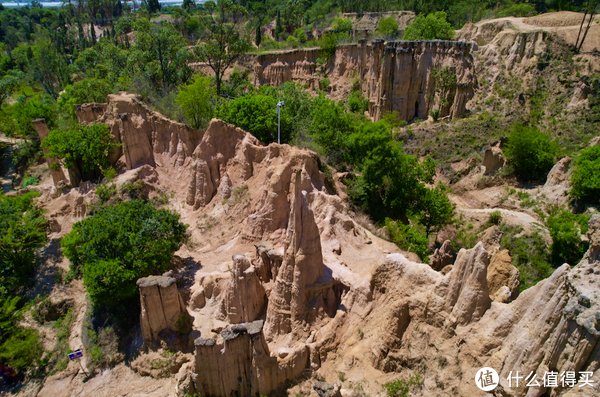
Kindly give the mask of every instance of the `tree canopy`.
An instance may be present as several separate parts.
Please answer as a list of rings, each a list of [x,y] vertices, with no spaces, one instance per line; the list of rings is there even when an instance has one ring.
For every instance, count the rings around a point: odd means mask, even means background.
[[[95,306],[104,306],[110,309],[127,302],[135,301],[137,296],[136,279],[150,275],[164,273],[169,267],[172,256],[184,240],[186,235],[186,227],[179,220],[179,216],[166,210],[156,209],[149,203],[139,200],[131,200],[102,208],[91,216],[75,224],[71,232],[63,237],[61,244],[65,256],[70,260],[73,273],[83,274],[84,284]]]
[[[107,126],[99,123],[100,124],[80,125],[73,128],[63,129],[55,129],[50,131],[47,137],[43,140],[42,145],[47,151],[48,156],[60,159],[64,166],[77,174],[81,180],[96,180],[101,176],[103,171],[108,169],[110,165],[109,157],[111,150],[117,146]]]
[[[440,11],[425,15],[418,15],[407,27],[404,33],[403,40],[433,40],[438,39],[445,40],[449,40],[453,39],[455,34],[452,25],[447,20],[446,12]]]

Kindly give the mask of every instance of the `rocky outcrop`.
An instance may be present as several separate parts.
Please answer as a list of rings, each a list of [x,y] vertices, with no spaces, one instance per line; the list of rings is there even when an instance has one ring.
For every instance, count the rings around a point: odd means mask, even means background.
[[[191,324],[190,317],[186,310],[185,306],[178,291],[175,278],[163,276],[149,276],[138,280],[137,283],[140,292],[141,314],[141,323],[142,335],[146,343],[151,344],[160,340],[162,333],[166,331],[181,334],[189,333]]]
[[[324,277],[325,269],[323,261],[319,232],[312,212],[308,204],[307,192],[301,190],[300,184],[301,172],[297,171],[294,178],[294,196],[284,249],[283,261],[277,273],[274,286],[269,297],[269,303],[265,328],[267,335],[271,336],[291,333],[295,326],[303,323],[316,316],[316,312],[326,304],[322,293],[332,286],[332,280]]]
[[[363,95],[369,100],[369,115],[375,119],[380,119],[386,112],[397,112],[400,118],[407,120],[418,118],[425,119],[435,109],[439,111],[439,116],[461,117],[465,112],[467,101],[472,97],[475,80],[472,70],[473,66],[472,47],[471,43],[450,41],[386,42],[376,40],[368,44],[364,40],[357,44],[338,46],[334,55],[325,66],[323,76],[316,73],[318,59],[321,55],[321,50],[317,48],[294,50],[258,55],[254,63],[254,81],[256,85],[270,84],[277,85],[287,81],[295,81],[317,90],[320,78],[327,77],[332,81],[330,96],[341,99],[350,92],[353,80],[358,78]],[[447,90],[441,90],[433,71],[447,69],[456,77],[456,83]]]
[[[47,152],[44,148],[44,152],[53,183],[56,188],[60,189],[68,185],[69,183],[62,169],[58,160],[47,156]],[[32,121],[33,126],[37,133],[41,141],[48,136],[49,130],[47,125],[44,119],[36,119]],[[77,183],[73,186],[78,186],[79,181],[72,181]]]
[[[83,123],[100,122],[107,124],[111,130],[113,137],[121,144],[112,155],[114,162],[122,156],[126,169],[132,169],[144,165],[157,165],[155,155],[162,154],[171,164],[181,166],[190,157],[202,137],[202,132],[191,128],[184,124],[173,121],[150,109],[142,103],[137,95],[121,92],[121,93],[107,96],[109,101],[105,104],[92,104],[79,106],[77,110],[78,120]]]
[[[435,270],[440,271],[445,267],[454,263],[454,254],[452,249],[451,240],[445,240],[441,247],[437,248],[434,252],[430,257],[430,261],[431,267]]]
[[[518,269],[512,265],[512,260],[508,250],[501,250],[492,255],[488,269],[487,276],[487,280],[491,298],[496,301],[501,302],[507,302],[513,299],[517,296],[519,289],[519,278],[520,274]]]
[[[385,371],[397,371],[407,368],[419,368],[437,379],[456,379],[464,381],[424,384],[423,395],[451,390],[454,395],[475,395],[479,392],[474,383],[464,380],[473,378],[479,367],[493,367],[500,375],[500,384],[495,392],[506,396],[563,395],[569,388],[546,388],[521,382],[518,386],[508,383],[508,374],[535,374],[541,380],[545,371],[561,373],[574,370],[576,382],[581,379],[580,375],[586,370],[596,385],[599,373],[600,307],[600,293],[596,286],[600,279],[600,216],[594,215],[590,222],[588,235],[590,248],[580,263],[571,269],[568,265],[561,266],[547,279],[524,291],[510,303],[491,302],[486,275],[490,259],[481,243],[470,250],[461,250],[453,269],[445,276],[425,265],[412,262],[401,255],[394,254],[374,272],[372,283],[373,304],[371,313],[362,321],[371,324],[371,334],[359,342],[347,342],[340,345],[337,351],[365,352],[375,366]],[[596,387],[582,386],[583,395],[596,395]],[[341,340],[351,337],[349,332],[338,335]]]
[[[483,165],[485,168],[485,175],[494,175],[498,170],[504,166],[506,161],[502,151],[498,144],[485,150],[483,158]]]
[[[564,157],[556,163],[548,173],[545,183],[541,189],[541,192],[551,203],[559,205],[564,205],[568,203],[570,199],[569,196],[569,192],[571,188],[570,179],[572,171],[571,164],[573,160],[569,157]]]
[[[246,257],[242,255],[237,255],[233,257],[233,264],[230,270],[231,274],[231,278],[225,288],[222,309],[223,314],[231,324],[250,322],[257,320],[264,311],[266,300],[265,291],[254,269]]]
[[[375,32],[378,26],[379,21],[384,18],[394,18],[398,24],[398,35],[400,38],[408,25],[414,18],[416,13],[409,11],[391,11],[387,12],[372,12],[350,13],[343,13],[342,17],[350,20],[352,24],[352,36],[354,40],[370,38]]]
[[[285,382],[297,378],[309,364],[309,348],[303,345],[294,350],[288,351],[280,357],[272,357],[262,331],[263,321],[259,320],[254,322],[234,325],[225,328],[220,334],[218,340],[199,338],[195,340],[195,372],[198,374],[196,378],[195,390],[201,395],[209,397],[266,395],[282,386]]]

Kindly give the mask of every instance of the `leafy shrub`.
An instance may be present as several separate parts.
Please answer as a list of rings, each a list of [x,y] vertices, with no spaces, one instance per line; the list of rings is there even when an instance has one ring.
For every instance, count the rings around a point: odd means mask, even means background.
[[[104,306],[109,309],[113,309],[125,303],[135,301],[137,295],[136,280],[141,277],[164,272],[169,266],[172,255],[180,246],[186,235],[186,227],[179,220],[179,216],[165,210],[157,210],[148,203],[138,200],[133,200],[102,208],[93,215],[75,224],[72,231],[64,237],[61,243],[65,256],[70,260],[72,268],[78,273],[83,272],[84,284],[95,307]]]
[[[188,124],[194,128],[200,129],[206,127],[207,124],[214,115],[217,102],[216,88],[213,82],[208,76],[197,75],[191,83],[183,86],[177,95],[176,102],[181,108]]]
[[[364,114],[368,109],[369,102],[362,94],[359,90],[353,90],[350,94],[347,100],[348,109],[352,112],[362,114]]]
[[[14,104],[7,106],[3,106],[0,116],[0,130],[8,136],[15,136],[26,137],[37,139],[37,134],[34,129],[32,123],[33,119],[44,119],[50,128],[54,128],[56,121],[56,105],[54,101],[50,96],[42,94],[35,94],[31,95],[23,95],[19,96]]]
[[[319,89],[324,92],[328,92],[330,88],[331,84],[331,82],[329,78],[323,78],[319,80]]]
[[[64,90],[57,99],[57,104],[60,110],[63,115],[68,115],[72,120],[76,120],[76,105],[87,103],[100,102],[105,102],[107,95],[111,93],[111,84],[106,80],[94,78],[86,78],[71,85],[67,85]]]
[[[488,220],[488,224],[493,225],[498,225],[501,223],[502,219],[502,213],[499,211],[494,211],[490,213]]]
[[[386,17],[380,19],[377,25],[376,31],[375,33],[379,36],[384,38],[391,39],[395,38],[398,35],[399,27],[398,23],[395,17],[390,16]]]
[[[308,127],[308,133],[315,143],[325,150],[326,156],[330,162],[337,165],[342,163],[344,156],[344,143],[346,135],[350,133],[351,129],[351,121],[341,105],[328,99],[323,97],[319,97],[314,100],[309,118]]]
[[[22,316],[22,312],[18,310],[20,300],[19,296],[11,297],[0,295],[0,362],[4,363],[16,371],[17,375],[22,377],[29,368],[37,366],[40,362],[41,354],[43,348],[38,334],[35,330],[21,327],[17,325]]]
[[[96,190],[96,194],[102,203],[106,202],[116,194],[117,190],[115,186],[113,185],[102,184],[102,185],[97,186]]]
[[[276,98],[260,93],[253,93],[242,97],[236,98],[223,104],[218,111],[218,116],[227,122],[235,125],[251,133],[264,143],[277,142],[277,126],[278,120],[276,106],[278,102]],[[292,135],[292,131],[290,117],[286,111],[286,107],[281,107],[281,139],[282,143],[290,142]]]
[[[389,397],[408,397],[410,392],[419,387],[420,387],[423,382],[421,375],[417,373],[408,378],[407,380],[399,379],[385,384],[384,387],[386,391],[386,395]]]
[[[21,187],[24,188],[26,188],[30,186],[37,185],[39,182],[39,178],[35,176],[27,176],[25,177],[24,177],[21,183]]]
[[[419,211],[418,217],[421,223],[425,228],[426,237],[431,233],[439,230],[444,226],[452,222],[454,211],[454,206],[450,201],[447,195],[447,187],[439,183],[435,188],[427,188],[421,198],[417,207]]]
[[[419,15],[408,25],[404,33],[403,40],[433,40],[437,39],[446,40],[451,40],[454,36],[454,30],[451,24],[446,19],[446,12],[440,11],[426,15],[428,16]]]
[[[16,168],[19,173],[24,173],[27,168],[37,163],[41,160],[42,156],[42,152],[40,147],[40,143],[38,139],[28,139],[17,145],[13,151],[12,156],[12,161]]]
[[[524,234],[521,227],[502,224],[500,228],[502,235],[500,243],[501,248],[508,249],[512,258],[512,263],[520,271],[520,280],[519,289],[522,291],[534,285],[541,280],[550,276],[554,270],[550,262],[550,258],[548,254],[548,248],[542,236],[536,231],[530,234]]]
[[[394,219],[406,219],[409,212],[416,209],[423,196],[426,192],[426,188],[422,182],[426,176],[423,169],[417,159],[413,156],[405,154],[400,143],[390,140],[385,143],[374,148],[362,162],[361,173],[352,185],[350,191],[350,195],[354,202],[362,208],[376,220],[380,221],[387,217]]]
[[[398,247],[407,251],[415,253],[423,260],[427,260],[428,246],[428,240],[424,232],[419,230],[418,226],[407,224],[387,218],[385,220],[385,227],[389,234],[391,241],[395,243]]]
[[[333,31],[337,32],[341,32],[348,33],[352,31],[352,23],[350,19],[342,17],[338,17],[333,20],[331,27]]]
[[[511,16],[518,17],[524,17],[536,15],[536,10],[534,5],[521,3],[522,4],[512,4],[497,11],[496,14],[497,17],[507,17]]]
[[[581,151],[575,159],[573,172],[571,178],[572,187],[570,193],[574,198],[593,204],[600,204],[600,145],[595,145]]]
[[[551,248],[551,254],[552,262],[555,266],[559,266],[566,262],[572,265],[576,265],[582,257],[587,249],[587,243],[581,240],[581,235],[587,232],[587,227],[588,217],[584,215],[576,215],[567,210],[562,209],[553,211],[548,218],[547,223],[553,242]]]
[[[508,140],[505,152],[509,163],[514,169],[516,176],[523,181],[544,180],[548,172],[552,167],[558,152],[558,148],[555,142],[553,142],[549,136],[533,127],[528,127],[516,124],[513,128]]]
[[[4,291],[14,293],[30,281],[36,262],[36,250],[46,243],[46,221],[41,210],[34,205],[33,199],[40,194],[36,192],[29,192],[18,196],[6,196],[0,193],[0,261],[2,265],[0,269],[0,293]]]
[[[66,167],[80,174],[82,180],[98,180],[102,175],[102,171],[110,167],[109,154],[117,146],[106,124],[91,124],[89,125],[80,125],[71,129],[59,129],[51,130],[46,138],[43,140],[42,145],[48,152],[48,156],[59,158]]]

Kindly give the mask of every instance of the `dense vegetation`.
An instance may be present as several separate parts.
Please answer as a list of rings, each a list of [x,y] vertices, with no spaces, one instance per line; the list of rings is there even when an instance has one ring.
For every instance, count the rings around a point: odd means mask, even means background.
[[[19,321],[23,315],[23,307],[26,302],[22,297],[26,289],[31,286],[32,276],[37,263],[36,252],[46,241],[46,221],[41,212],[34,204],[33,200],[37,195],[34,191],[16,196],[6,196],[0,193],[0,365],[5,366],[12,375],[8,381],[20,378],[30,369],[35,369],[40,362],[42,349],[37,331],[19,325]]]
[[[103,172],[107,171],[110,167],[109,157],[111,150],[117,146],[113,139],[108,127],[104,124],[93,124],[89,125],[79,125],[70,129],[59,129],[51,130],[46,138],[42,141],[42,147],[46,150],[48,155],[55,158],[60,159],[64,166],[69,169],[72,177],[76,176],[79,180],[98,180],[101,176]]]
[[[72,231],[63,238],[61,244],[64,253],[71,263],[71,273],[82,274],[85,286],[93,304],[98,309],[113,311],[125,306],[135,305],[137,294],[136,280],[141,277],[162,273],[169,268],[172,255],[180,246],[186,236],[186,228],[179,220],[178,216],[168,211],[155,209],[150,203],[138,200],[122,202],[99,209],[95,214],[75,224]]]
[[[547,134],[541,132],[534,127],[529,127],[518,125],[513,127],[512,131],[508,138],[508,142],[505,150],[508,161],[512,166],[517,177],[525,181],[540,180],[544,180],[548,172],[554,164],[558,151],[558,147]]]

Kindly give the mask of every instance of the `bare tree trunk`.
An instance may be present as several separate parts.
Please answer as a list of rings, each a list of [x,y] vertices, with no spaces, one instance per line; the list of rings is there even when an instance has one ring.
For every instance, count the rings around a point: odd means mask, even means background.
[[[585,30],[580,44],[579,43],[579,47],[576,52],[580,52],[586,38],[591,26],[595,14],[593,9],[590,14],[590,18],[587,25]]]

